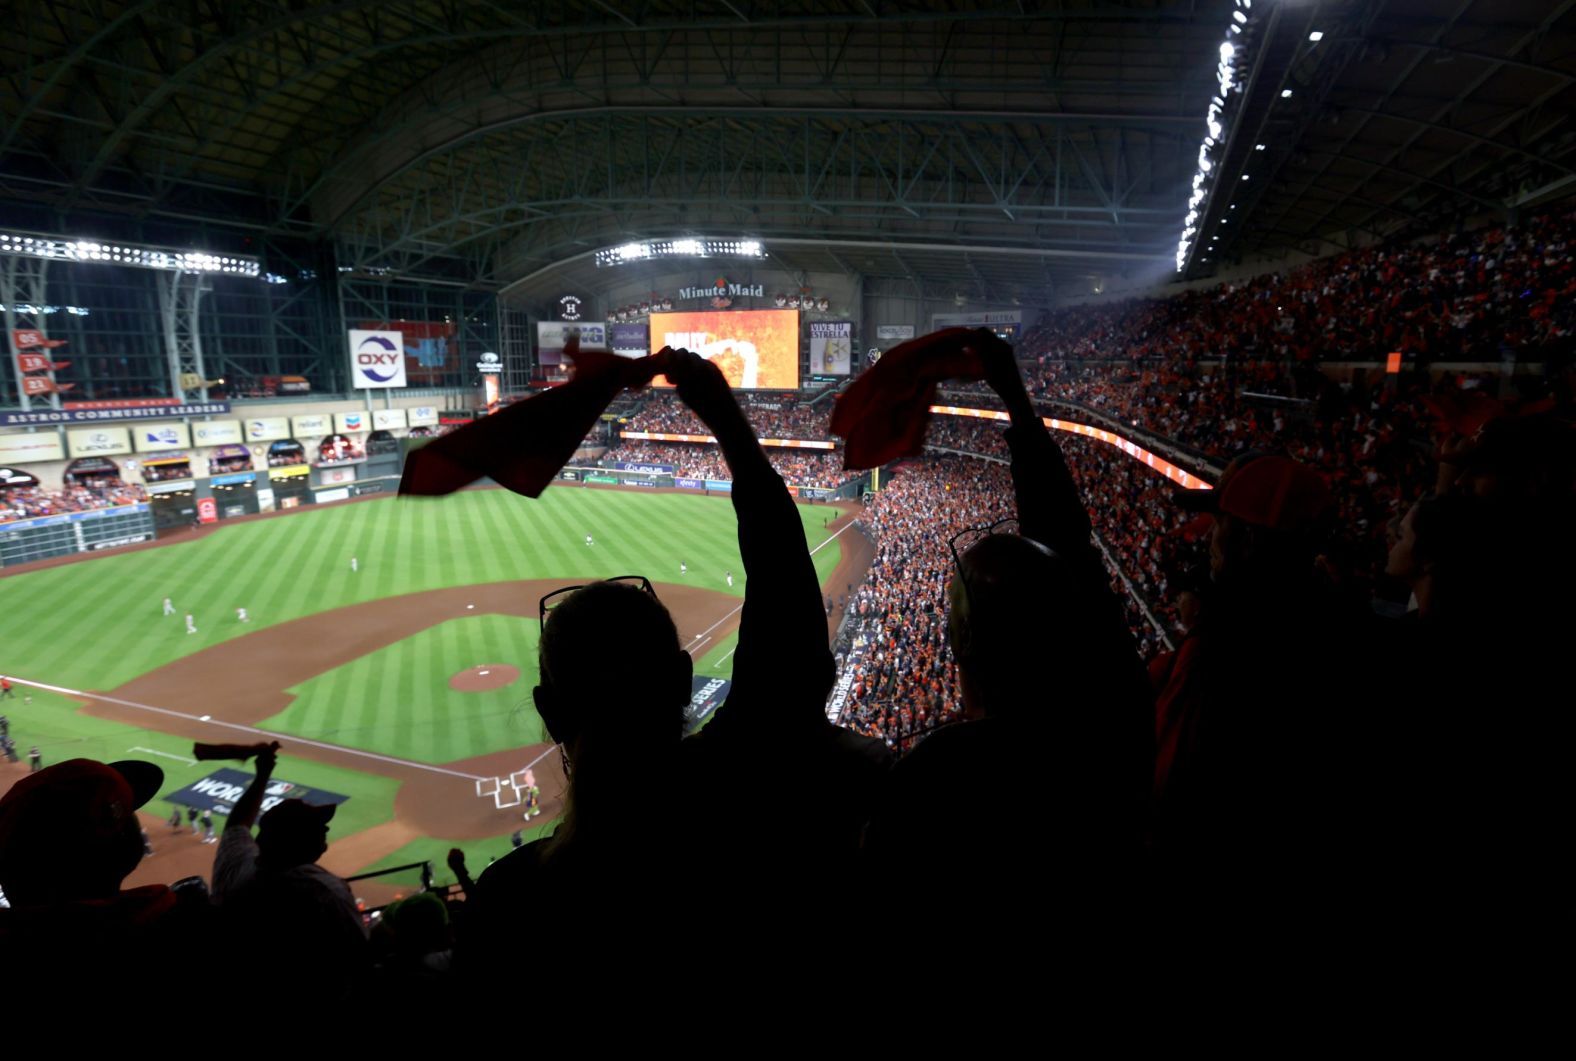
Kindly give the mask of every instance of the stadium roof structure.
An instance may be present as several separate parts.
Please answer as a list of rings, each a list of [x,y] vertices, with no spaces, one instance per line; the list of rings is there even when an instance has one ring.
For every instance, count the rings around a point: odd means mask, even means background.
[[[66,218],[108,213],[226,225],[282,237],[334,240],[341,264],[370,275],[437,277],[493,289],[592,267],[594,250],[632,240],[700,234],[760,238],[788,268],[849,270],[941,291],[1037,294],[1105,272],[1171,274],[1211,95],[1217,91],[1216,52],[1243,0],[1093,2],[1036,0],[337,0],[20,0],[0,95],[0,199],[46,206]],[[1570,3],[1510,0],[1260,3],[1248,23],[1259,47],[1201,227],[1188,272],[1207,271],[1223,258],[1324,237],[1347,238],[1557,195],[1573,176],[1568,101],[1576,66]]]

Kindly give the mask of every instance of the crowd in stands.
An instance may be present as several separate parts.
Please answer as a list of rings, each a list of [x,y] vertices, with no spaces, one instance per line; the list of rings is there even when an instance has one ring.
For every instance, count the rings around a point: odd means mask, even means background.
[[[308,459],[304,450],[295,450],[288,452],[276,452],[270,451],[267,456],[268,467],[279,467],[301,465],[308,463]]]
[[[621,440],[599,459],[605,467],[618,462],[629,463],[670,465],[679,478],[726,480],[730,477],[719,450],[710,444],[680,443],[654,443],[637,440]],[[844,470],[841,455],[836,452],[777,447],[764,447],[771,464],[789,485],[833,488],[856,477]]]
[[[41,487],[17,487],[0,490],[0,522],[121,506],[146,501],[147,496],[142,487],[100,478],[90,484],[69,484],[58,490],[46,490]]]
[[[253,467],[250,457],[236,456],[218,459],[213,459],[209,461],[210,474],[224,474],[248,471]]]
[[[1022,337],[1018,357],[1054,361],[1108,360],[1186,364],[1218,359],[1239,362],[1382,361],[1395,350],[1422,366],[1441,361],[1541,360],[1546,346],[1569,334],[1576,323],[1576,209],[1568,204],[1510,227],[1497,226],[1413,243],[1376,245],[1241,282],[1154,299],[1075,306],[1049,314]]]
[[[822,439],[827,438],[827,423],[832,403],[827,400],[812,407],[797,405],[794,396],[772,396],[766,397],[745,397],[740,404],[759,438]],[[657,433],[703,435],[708,433],[699,419],[682,405],[671,392],[654,391],[627,426],[628,430]]]
[[[183,461],[178,463],[162,464],[144,464],[141,471],[142,477],[145,482],[158,482],[193,479],[190,463]]]
[[[893,470],[889,485],[875,496],[859,523],[877,546],[870,572],[847,600],[844,632],[846,665],[855,671],[844,713],[844,725],[900,749],[909,748],[917,737],[958,718],[961,705],[947,640],[944,606],[945,591],[955,563],[949,541],[958,531],[1011,515],[1012,486],[1006,467],[956,456],[942,456],[907,462]]]
[[[363,445],[355,439],[339,434],[323,439],[319,446],[319,459],[324,462],[350,461],[364,459],[366,455]]]

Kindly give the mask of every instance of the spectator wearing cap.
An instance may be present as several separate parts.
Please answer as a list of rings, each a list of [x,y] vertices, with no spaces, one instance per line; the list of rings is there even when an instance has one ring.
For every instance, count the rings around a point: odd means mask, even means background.
[[[313,806],[300,799],[283,799],[262,815],[255,840],[250,830],[265,797],[277,758],[276,744],[257,754],[256,776],[231,811],[214,859],[213,893],[233,937],[258,955],[259,961],[276,975],[294,968],[311,968],[323,975],[331,990],[347,992],[357,987],[368,963],[365,926],[347,883],[316,863],[326,851],[328,829],[334,805]]]
[[[190,907],[169,887],[154,885],[122,890],[121,884],[144,857],[144,837],[135,811],[155,796],[163,782],[163,772],[153,764],[137,761],[106,763],[75,758],[25,776],[0,799],[0,887],[11,907],[0,910],[0,947],[13,963],[25,960],[26,973],[7,977],[6,1005],[13,1009],[34,1002],[57,1002],[62,985],[76,982],[84,971],[135,958],[139,975],[167,974],[194,955],[194,945],[203,930],[201,902]],[[118,1005],[116,997],[95,998],[96,1009]]]
[[[1216,490],[1191,492],[1184,501],[1211,514],[1209,600],[1156,702],[1155,843],[1168,882],[1213,915],[1250,920],[1256,904],[1276,904],[1298,889],[1317,890],[1346,867],[1341,860],[1359,845],[1353,821],[1363,797],[1353,719],[1372,722],[1360,695],[1356,663],[1363,625],[1316,575],[1315,562],[1331,492],[1318,472],[1283,455],[1248,453],[1229,464]]]

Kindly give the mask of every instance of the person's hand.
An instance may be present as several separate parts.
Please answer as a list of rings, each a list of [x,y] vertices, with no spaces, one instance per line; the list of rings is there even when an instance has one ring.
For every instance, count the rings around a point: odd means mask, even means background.
[[[277,756],[280,746],[279,742],[274,741],[258,752],[255,762],[257,773],[262,776],[271,776],[277,762]]]
[[[971,351],[980,358],[986,383],[1005,401],[1026,392],[1012,346],[988,329],[978,328],[971,331],[963,341],[964,348]]]
[[[677,387],[680,399],[694,411],[715,433],[720,425],[730,425],[737,421],[743,421],[743,415],[723,374],[717,366],[704,358],[685,349],[664,348],[657,356],[665,358],[664,373],[669,381]]]
[[[465,876],[466,869],[465,854],[458,848],[451,848],[447,855],[446,862],[451,871],[458,876]]]

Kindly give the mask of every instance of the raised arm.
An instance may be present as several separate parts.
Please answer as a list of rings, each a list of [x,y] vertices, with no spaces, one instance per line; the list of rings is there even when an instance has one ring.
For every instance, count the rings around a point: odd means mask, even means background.
[[[980,328],[969,344],[982,358],[987,383],[997,392],[1012,420],[1005,436],[1012,455],[1012,471],[1021,533],[1049,547],[1070,560],[1099,566],[1098,556],[1091,543],[1091,522],[1060,450],[1028,396],[1011,346],[990,332]]]
[[[226,828],[240,827],[250,829],[257,819],[259,809],[277,762],[278,742],[273,742],[263,750],[258,752],[255,760],[256,772],[253,780],[237,802],[228,818]]]
[[[709,728],[725,732],[736,726],[819,721],[834,675],[820,588],[794,501],[770,463],[720,371],[710,362],[686,351],[673,352],[669,376],[678,386],[680,396],[716,436],[733,476],[732,500],[738,520],[740,549],[747,581],[729,699]],[[739,708],[747,705],[748,718],[741,723]]]

